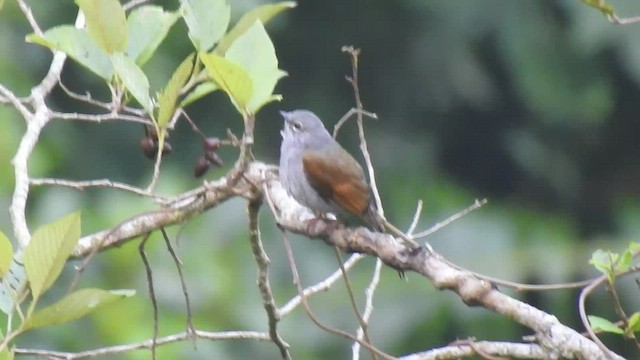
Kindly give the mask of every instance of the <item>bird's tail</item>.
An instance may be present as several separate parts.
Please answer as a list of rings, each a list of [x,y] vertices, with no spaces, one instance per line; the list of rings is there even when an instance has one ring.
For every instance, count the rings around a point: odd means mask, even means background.
[[[372,201],[367,210],[363,216],[364,221],[375,230],[381,232],[385,232],[385,220],[379,215],[375,206]]]

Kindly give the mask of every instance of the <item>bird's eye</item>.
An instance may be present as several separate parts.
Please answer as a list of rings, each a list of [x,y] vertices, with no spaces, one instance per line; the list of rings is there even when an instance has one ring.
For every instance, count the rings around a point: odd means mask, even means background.
[[[296,131],[296,132],[301,130],[302,128],[302,124],[298,122],[293,122],[292,125],[293,130]]]

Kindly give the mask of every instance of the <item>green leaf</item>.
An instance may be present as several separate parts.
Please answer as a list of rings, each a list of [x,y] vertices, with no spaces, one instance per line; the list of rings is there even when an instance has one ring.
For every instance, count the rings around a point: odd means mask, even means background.
[[[615,264],[615,274],[618,274],[626,271],[630,268],[632,260],[633,260],[633,256],[630,250],[626,249],[622,254],[618,261]]]
[[[230,7],[225,0],[180,0],[182,15],[189,29],[189,36],[197,51],[209,51],[214,45],[224,34],[227,30],[230,18]]]
[[[6,348],[4,350],[0,351],[0,360],[13,360],[14,358],[14,351]]]
[[[118,52],[124,52],[127,47],[127,26],[125,12],[118,0],[76,0],[76,2],[85,15],[87,31],[91,37],[101,49],[110,54]]]
[[[272,95],[275,86],[279,79],[287,74],[278,68],[278,61],[275,53],[275,49],[262,23],[258,20],[243,34],[237,38],[228,50],[225,57],[235,63],[241,66],[248,74],[251,79],[253,87],[253,91],[251,99],[247,105],[248,111],[255,114],[263,105],[274,100],[278,100],[280,97]]]
[[[69,294],[62,299],[52,305],[36,311],[25,321],[24,330],[38,328],[70,322],[79,319],[101,307],[112,303],[126,297],[130,297],[135,294],[135,290],[113,290],[109,291],[95,288],[85,288]]]
[[[44,46],[54,50],[62,51],[77,62],[105,80],[110,80],[113,74],[113,68],[107,54],[100,49],[93,41],[85,30],[78,29],[70,25],[62,25],[50,29],[44,32],[43,37],[33,34],[27,36],[26,41]]]
[[[44,226],[37,230],[33,236],[25,251],[24,263],[30,284],[33,298],[36,299],[48,289],[58,277],[69,255],[78,242],[80,235],[80,216],[79,212],[75,212],[50,224]]]
[[[224,55],[231,45],[239,36],[243,34],[258,20],[263,24],[265,24],[271,20],[274,16],[287,9],[296,7],[296,3],[292,1],[286,1],[273,4],[268,4],[260,6],[244,14],[231,30],[225,34],[219,42],[215,49],[215,52],[220,55]]]
[[[591,264],[598,270],[609,278],[610,282],[613,283],[614,278],[613,269],[613,265],[620,255],[599,249],[593,253],[591,258],[588,262]]]
[[[632,254],[633,255],[640,253],[640,243],[636,242],[630,242],[628,248],[628,249]]]
[[[10,266],[13,258],[13,249],[12,244],[3,232],[0,231],[0,279],[4,277]]]
[[[640,312],[634,312],[636,313],[632,314],[628,321],[627,330],[626,328],[626,333],[629,334],[637,332],[640,332]]]
[[[129,57],[121,53],[116,53],[111,55],[111,60],[116,73],[119,79],[120,79],[127,89],[144,109],[151,115],[153,111],[153,105],[149,93],[149,89],[150,87],[148,79],[140,67],[136,65],[134,61]]]
[[[204,96],[216,90],[221,89],[215,82],[211,81],[207,81],[197,85],[195,89],[190,92],[180,103],[179,107],[183,108],[194,102],[198,100]]]
[[[614,11],[613,7],[603,0],[582,0],[582,2],[592,7],[597,9],[606,15],[613,15]]]
[[[602,331],[610,333],[620,334],[624,334],[624,331],[620,328],[608,320],[597,316],[589,315],[587,316],[593,330],[598,331]]]
[[[194,63],[194,54],[187,57],[177,68],[165,87],[158,97],[158,105],[159,107],[157,121],[160,128],[164,129],[172,118],[180,91],[182,87],[188,79],[192,72]]]
[[[240,66],[226,59],[215,54],[200,53],[199,56],[212,79],[216,82],[219,87],[226,92],[240,113],[247,114],[247,107],[252,97],[253,91],[253,87],[251,79],[245,70]]]
[[[165,12],[162,7],[149,5],[136,8],[129,15],[127,19],[128,33],[128,44],[126,54],[133,59],[140,66],[144,65],[151,57],[170,30],[180,16],[178,12]]]

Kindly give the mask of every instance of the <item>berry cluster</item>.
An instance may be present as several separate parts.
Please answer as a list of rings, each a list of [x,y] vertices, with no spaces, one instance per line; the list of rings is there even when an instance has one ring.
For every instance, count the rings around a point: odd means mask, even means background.
[[[216,137],[210,137],[203,140],[203,154],[198,158],[194,167],[194,176],[199,177],[203,176],[209,169],[210,165],[220,167],[224,164],[222,160],[216,151],[218,150],[221,144],[221,140]]]
[[[153,160],[155,159],[158,149],[158,137],[155,128],[145,127],[145,137],[141,139],[139,144],[141,149],[143,153],[148,159]],[[165,139],[163,148],[162,155],[166,155],[172,152],[172,147],[170,143]]]

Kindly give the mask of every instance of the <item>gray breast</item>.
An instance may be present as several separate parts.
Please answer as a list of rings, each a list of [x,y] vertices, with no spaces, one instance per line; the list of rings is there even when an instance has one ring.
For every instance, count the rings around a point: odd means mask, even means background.
[[[292,197],[299,203],[317,213],[326,213],[328,212],[336,214],[338,208],[334,205],[327,202],[320,197],[317,193],[309,184],[304,174],[302,160],[301,151],[297,151],[290,145],[295,145],[288,142],[286,138],[282,141],[280,161],[280,180],[288,194]]]

